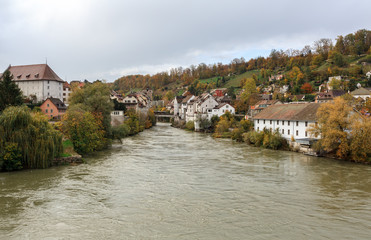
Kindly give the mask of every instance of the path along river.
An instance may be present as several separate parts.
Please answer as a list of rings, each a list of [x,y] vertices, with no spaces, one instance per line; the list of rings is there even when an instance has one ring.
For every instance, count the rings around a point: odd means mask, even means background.
[[[193,133],[161,124],[136,136],[124,139],[123,144],[116,144],[109,150],[87,159],[86,165],[55,167],[44,170],[37,170],[8,173],[0,173],[0,239],[371,239],[371,167],[323,158],[310,157],[298,153],[260,149],[226,139],[214,139],[207,134]]]

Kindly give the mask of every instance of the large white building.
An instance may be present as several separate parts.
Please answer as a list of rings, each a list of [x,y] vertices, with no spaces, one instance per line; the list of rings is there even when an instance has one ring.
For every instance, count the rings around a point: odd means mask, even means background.
[[[46,64],[37,64],[35,65],[10,66],[5,70],[9,70],[13,77],[13,81],[15,81],[18,86],[22,91],[24,96],[29,97],[36,97],[35,101],[43,101],[50,97],[57,98],[61,100],[63,99],[62,95],[63,91],[63,85],[64,81]]]
[[[296,140],[312,138],[318,138],[319,136],[315,137],[310,135],[308,129],[311,124],[316,124],[316,115],[317,111],[321,104],[322,103],[297,103],[293,104],[282,104],[272,105],[266,108],[261,112],[259,113],[253,118],[254,122],[254,127],[255,131],[262,131],[266,129],[274,131],[278,130],[284,138],[289,139],[293,138]]]

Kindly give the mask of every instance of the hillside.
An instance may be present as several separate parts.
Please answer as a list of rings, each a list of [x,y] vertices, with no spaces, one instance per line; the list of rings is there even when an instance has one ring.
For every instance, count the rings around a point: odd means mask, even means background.
[[[168,91],[172,91],[175,94],[182,92],[186,89],[191,90],[194,95],[204,91],[208,91],[215,88],[241,88],[241,81],[247,78],[254,78],[257,85],[261,91],[273,83],[277,86],[289,85],[291,94],[296,94],[303,93],[302,89],[304,84],[310,84],[313,90],[315,90],[332,76],[343,76],[343,80],[340,87],[347,91],[354,89],[356,82],[365,87],[371,86],[371,82],[367,79],[365,74],[371,70],[371,31],[362,29],[354,33],[343,36],[339,35],[334,44],[331,39],[322,39],[315,41],[312,47],[306,46],[301,50],[279,50],[273,49],[268,57],[261,57],[253,58],[247,61],[243,57],[234,59],[228,64],[222,64],[220,63],[207,65],[203,63],[183,69],[182,67],[171,69],[167,72],[163,72],[152,75],[134,75],[124,76],[116,80],[113,84],[113,89],[126,93],[135,89],[149,88],[153,89],[157,98],[163,98]],[[282,79],[269,81],[269,78],[276,75],[282,75]]]

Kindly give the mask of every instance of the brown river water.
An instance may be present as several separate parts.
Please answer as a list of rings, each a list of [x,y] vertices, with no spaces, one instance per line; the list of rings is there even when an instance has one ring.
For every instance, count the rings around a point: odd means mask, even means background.
[[[213,139],[210,135],[190,132],[173,128],[166,124],[161,124],[136,136],[124,139],[122,144],[114,144],[111,149],[86,158],[87,163],[76,166],[64,166],[41,170],[32,170],[0,174],[0,239],[371,239],[371,166],[367,166],[324,158],[317,158],[291,152],[269,150],[252,147],[226,139]]]

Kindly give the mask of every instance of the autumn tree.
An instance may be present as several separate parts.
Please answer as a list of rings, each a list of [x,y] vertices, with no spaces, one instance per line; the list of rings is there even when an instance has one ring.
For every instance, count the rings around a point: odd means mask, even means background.
[[[301,89],[305,94],[312,93],[313,91],[312,85],[308,83],[304,83],[301,88]]]
[[[288,74],[289,79],[295,83],[295,85],[297,85],[303,80],[304,76],[305,75],[301,72],[300,68],[295,66],[296,67],[293,67],[291,71]]]
[[[326,103],[320,106],[317,112],[317,118],[318,124],[311,126],[310,130],[311,134],[316,136],[320,136],[319,144],[325,151],[330,152],[334,152],[338,158],[348,158],[351,147],[350,149],[350,138],[349,131],[351,124],[350,114],[352,109],[343,98],[335,98],[333,102]]]
[[[368,118],[362,117],[358,115],[356,115],[352,122],[351,133],[351,137],[350,142],[351,140],[350,148],[351,156],[352,160],[359,162],[362,162],[371,161],[371,120]]]

